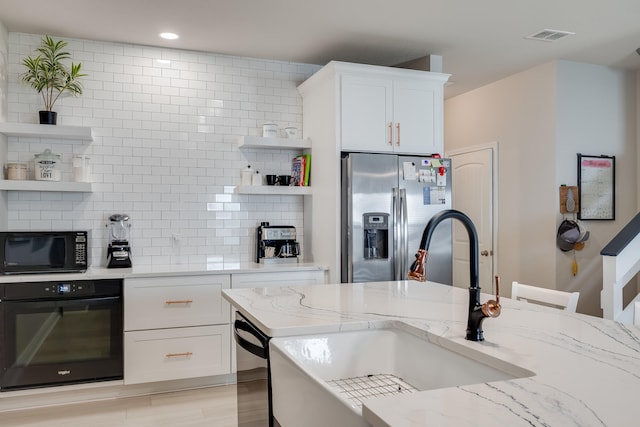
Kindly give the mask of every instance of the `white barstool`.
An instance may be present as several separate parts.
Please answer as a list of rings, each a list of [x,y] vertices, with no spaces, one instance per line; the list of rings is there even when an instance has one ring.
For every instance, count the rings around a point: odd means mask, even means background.
[[[528,302],[536,303],[543,303],[543,305],[548,305],[557,307],[569,312],[576,312],[577,305],[579,297],[579,292],[568,292],[543,288],[527,285],[513,281],[512,284],[512,299],[517,299]]]

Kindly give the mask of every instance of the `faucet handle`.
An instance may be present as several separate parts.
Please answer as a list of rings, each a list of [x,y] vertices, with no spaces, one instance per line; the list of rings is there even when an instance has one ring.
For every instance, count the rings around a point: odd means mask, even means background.
[[[496,300],[490,300],[483,304],[481,308],[483,313],[488,317],[494,318],[499,316],[501,312],[501,306],[499,302],[499,288],[500,278],[497,274],[495,277],[496,289]]]
[[[427,251],[420,249],[415,255],[415,259],[416,258],[410,267],[410,270],[407,275],[408,279],[422,282],[426,281],[425,269],[425,265],[426,261]]]

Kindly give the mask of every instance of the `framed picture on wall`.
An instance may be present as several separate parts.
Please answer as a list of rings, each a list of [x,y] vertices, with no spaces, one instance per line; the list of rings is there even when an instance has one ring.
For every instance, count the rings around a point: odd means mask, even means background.
[[[583,220],[615,220],[615,156],[596,156],[584,155],[578,152],[578,187],[580,204],[578,214],[578,219]]]

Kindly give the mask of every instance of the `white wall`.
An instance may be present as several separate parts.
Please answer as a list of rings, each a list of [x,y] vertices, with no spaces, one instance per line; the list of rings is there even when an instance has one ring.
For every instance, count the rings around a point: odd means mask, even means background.
[[[555,289],[581,291],[578,312],[601,316],[600,295],[602,273],[600,251],[637,211],[637,155],[635,80],[632,73],[592,65],[560,61],[533,68],[445,102],[445,146],[447,150],[499,140],[499,271],[505,284],[515,280]],[[562,184],[577,185],[577,156],[579,153],[616,155],[616,221],[586,223],[592,234],[584,250],[576,253],[580,271],[575,278],[571,272],[572,252],[564,253],[555,247],[556,230],[560,222],[558,187]]]
[[[558,81],[557,90],[557,131],[556,156],[557,186],[563,183],[577,185],[577,153],[589,155],[607,155],[616,157],[615,221],[584,221],[590,232],[590,237],[582,251],[575,251],[580,272],[574,277],[572,273],[573,252],[557,251],[557,289],[581,291],[580,310],[590,314],[601,315],[600,302],[600,292],[602,288],[602,261],[600,250],[635,216],[637,203],[636,197],[637,165],[635,77],[632,73],[600,66],[564,61],[558,61],[557,66]],[[557,223],[563,219],[558,212]]]
[[[195,262],[232,263],[251,261],[254,229],[262,221],[296,226],[301,234],[303,229],[303,199],[299,196],[260,196],[232,194],[233,187],[240,183],[240,172],[248,164],[263,173],[289,172],[294,150],[238,150],[236,140],[239,135],[257,135],[263,122],[273,121],[281,127],[302,125],[302,101],[295,87],[320,68],[317,66],[116,43],[69,39],[68,49],[89,75],[84,80],[85,93],[78,98],[67,98],[56,104],[59,124],[91,126],[96,136],[92,143],[64,142],[53,144],[36,139],[9,138],[9,161],[27,161],[47,147],[62,155],[65,180],[70,178],[70,159],[73,154],[84,153],[90,156],[93,170],[94,192],[90,194],[23,192],[9,192],[8,229],[90,229],[93,233],[93,264],[104,265],[106,239],[104,224],[111,213],[127,213],[131,216],[133,257],[135,265]],[[32,54],[41,41],[41,35],[9,33],[9,79],[8,122],[36,123],[41,103],[39,95],[19,81],[22,58]],[[173,234],[179,236],[179,245],[173,244]],[[170,60],[169,64],[159,64],[157,59]]]
[[[553,161],[555,130],[555,68],[553,64],[546,64],[445,101],[445,149],[450,150],[498,141],[499,192],[498,271],[504,284],[509,284],[514,280],[535,283],[551,288],[555,287],[555,241],[549,237],[555,237],[555,165]],[[504,293],[510,296],[510,287],[505,285]]]

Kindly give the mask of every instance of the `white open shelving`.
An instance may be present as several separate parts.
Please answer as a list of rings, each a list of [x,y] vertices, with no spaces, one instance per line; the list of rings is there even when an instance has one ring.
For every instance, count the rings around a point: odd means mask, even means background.
[[[6,123],[0,123],[0,133],[10,137],[21,137],[42,138],[68,140],[93,141],[93,130],[89,127],[85,127],[58,125],[48,125],[17,123]],[[0,180],[0,190],[19,191],[49,191],[72,192],[92,192],[92,184],[83,182],[44,181],[26,180]]]
[[[10,136],[25,137],[52,138],[59,138],[75,140],[92,141],[93,137],[92,129],[88,127],[67,126],[59,125],[46,125],[17,123],[0,123],[0,133]]]
[[[302,187],[304,186],[296,186],[258,185],[252,186],[237,186],[235,190],[236,194],[245,194],[268,195],[312,195],[310,186]]]
[[[264,137],[244,136],[239,138],[238,143],[238,147],[253,148],[278,149],[293,149],[298,150],[311,149],[311,141],[308,139],[280,138],[276,137]]]
[[[84,182],[43,181],[29,180],[0,180],[0,190],[21,191],[50,191],[73,192],[92,192],[92,184]]]
[[[244,148],[279,149],[304,151],[311,149],[311,139],[269,137],[242,136],[238,140],[238,148]],[[275,186],[264,185],[260,186],[238,186],[234,189],[236,194],[271,195],[312,195],[312,187],[308,186],[304,187],[300,186]]]

